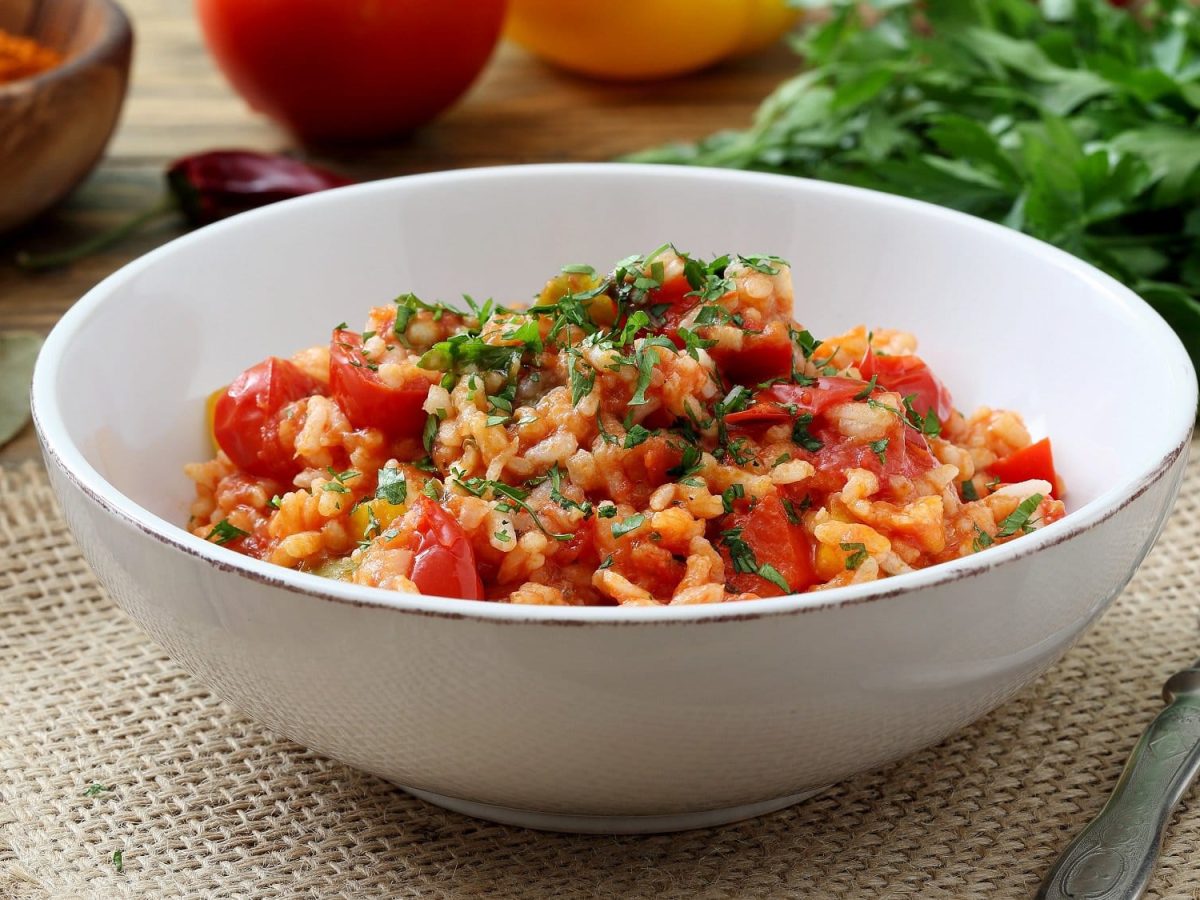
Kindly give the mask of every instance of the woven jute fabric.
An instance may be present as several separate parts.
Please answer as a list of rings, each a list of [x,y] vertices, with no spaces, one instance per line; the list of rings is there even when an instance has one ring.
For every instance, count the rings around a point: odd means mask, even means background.
[[[555,835],[499,826],[448,813],[274,735],[216,699],[162,654],[105,596],[71,540],[42,472],[32,465],[0,473],[0,899],[58,898],[505,897],[823,897],[1028,898],[1059,851],[1105,801],[1137,736],[1160,707],[1160,684],[1199,653],[1200,462],[1193,463],[1174,517],[1132,584],[1093,630],[1056,667],[1012,702],[936,747],[841,784],[809,802],[751,822],[675,835],[621,838]],[[1151,896],[1200,898],[1200,796],[1184,802],[1170,827]],[[124,872],[112,861],[119,849]]]

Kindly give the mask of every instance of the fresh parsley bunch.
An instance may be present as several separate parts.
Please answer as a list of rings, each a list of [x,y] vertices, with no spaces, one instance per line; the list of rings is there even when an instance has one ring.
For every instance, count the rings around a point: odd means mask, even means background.
[[[853,184],[927,200],[1000,222],[1055,244],[1099,266],[1141,293],[1175,328],[1200,367],[1200,133],[1200,8],[1190,0],[1150,0],[1129,11],[1100,0],[877,0],[872,9],[841,2],[795,39],[806,68],[764,100],[749,130],[718,133],[694,145],[669,146],[635,155],[635,160],[762,170]]]

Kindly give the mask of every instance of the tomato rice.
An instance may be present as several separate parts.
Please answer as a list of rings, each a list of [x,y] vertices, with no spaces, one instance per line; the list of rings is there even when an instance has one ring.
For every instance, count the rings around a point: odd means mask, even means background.
[[[862,583],[956,559],[1020,537],[1065,515],[1048,439],[1034,443],[1018,413],[983,407],[964,417],[905,332],[859,327],[820,342],[794,320],[791,272],[777,257],[692,258],[669,245],[600,274],[585,266],[566,266],[525,309],[469,302],[469,311],[423,301],[410,294],[371,310],[361,333],[339,324],[329,342],[259,363],[213,397],[210,407],[217,456],[185,468],[197,487],[189,527],[194,534],[271,563],[388,590],[524,604],[657,606],[753,599]]]

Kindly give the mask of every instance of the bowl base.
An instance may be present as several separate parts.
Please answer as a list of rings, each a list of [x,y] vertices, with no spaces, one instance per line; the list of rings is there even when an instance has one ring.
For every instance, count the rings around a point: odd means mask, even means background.
[[[398,785],[409,794],[434,805],[462,814],[502,824],[547,831],[590,834],[648,834],[674,832],[725,825],[772,813],[808,799],[828,789],[831,785],[761,802],[699,812],[659,815],[577,815],[539,812],[477,802]]]

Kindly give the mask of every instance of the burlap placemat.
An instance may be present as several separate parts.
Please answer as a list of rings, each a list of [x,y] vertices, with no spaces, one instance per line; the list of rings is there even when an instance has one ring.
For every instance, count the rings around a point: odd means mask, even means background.
[[[493,825],[439,810],[267,732],[218,700],[166,658],[106,599],[69,537],[42,472],[32,465],[0,475],[0,896],[8,900],[87,897],[270,897],[390,896],[579,897],[1029,897],[1058,851],[1104,801],[1136,736],[1160,707],[1159,686],[1169,674],[1200,654],[1196,528],[1200,518],[1200,467],[1195,461],[1168,529],[1131,586],[1077,648],[1019,698],[934,749],[844,783],[806,804],[744,824],[677,835],[617,838],[552,835]],[[1200,897],[1200,802],[1184,803],[1167,836],[1153,897]],[[112,788],[88,797],[91,784]],[[123,873],[112,861],[121,850]]]

